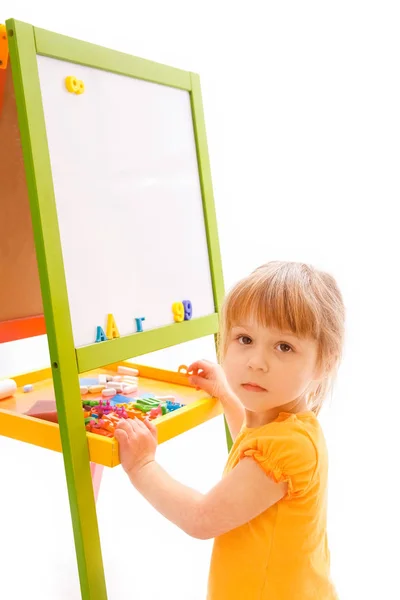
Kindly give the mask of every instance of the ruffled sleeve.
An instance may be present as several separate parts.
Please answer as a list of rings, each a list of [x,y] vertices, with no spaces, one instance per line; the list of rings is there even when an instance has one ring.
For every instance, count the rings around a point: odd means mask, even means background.
[[[282,427],[282,431],[277,430],[267,434],[260,433],[260,435],[244,439],[239,448],[240,459],[247,457],[253,458],[265,472],[269,476],[276,482],[287,482],[288,486],[287,498],[299,497],[306,491],[312,482],[318,461],[316,449],[312,440],[307,433],[295,428]]]

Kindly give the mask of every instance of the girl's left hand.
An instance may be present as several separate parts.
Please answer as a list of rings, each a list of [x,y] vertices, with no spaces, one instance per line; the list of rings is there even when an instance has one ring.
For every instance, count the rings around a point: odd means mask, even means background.
[[[119,444],[119,452],[121,464],[128,475],[133,475],[148,463],[154,461],[157,445],[157,430],[154,424],[150,421],[146,419],[144,422],[137,418],[133,420],[129,419],[123,419],[116,425],[115,436]]]

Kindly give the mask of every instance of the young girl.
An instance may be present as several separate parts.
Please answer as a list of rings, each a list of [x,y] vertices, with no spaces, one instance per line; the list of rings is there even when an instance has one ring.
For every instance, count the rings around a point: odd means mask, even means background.
[[[181,484],[168,475],[155,461],[156,429],[151,422],[121,420],[116,431],[122,465],[136,489],[162,514],[191,536],[201,539],[215,538],[210,570],[208,600],[331,600],[337,598],[330,576],[329,555],[326,530],[327,490],[327,452],[323,435],[316,416],[331,386],[341,358],[344,333],[344,308],[342,298],[335,281],[331,276],[308,265],[291,262],[271,262],[261,267],[236,285],[227,297],[222,311],[219,350],[222,368],[207,361],[199,361],[190,366],[191,383],[220,399],[234,443],[221,481],[207,494],[203,495]]]

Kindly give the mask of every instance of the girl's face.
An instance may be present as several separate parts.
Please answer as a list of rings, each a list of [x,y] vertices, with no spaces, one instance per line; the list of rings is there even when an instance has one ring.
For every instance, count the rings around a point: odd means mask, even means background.
[[[265,327],[254,323],[248,322],[232,328],[229,337],[223,365],[229,384],[248,412],[254,413],[265,414],[272,409],[299,406],[304,409],[304,393],[311,391],[310,384],[321,377],[321,372],[316,369],[318,347],[317,342],[312,339],[296,337],[293,333]]]

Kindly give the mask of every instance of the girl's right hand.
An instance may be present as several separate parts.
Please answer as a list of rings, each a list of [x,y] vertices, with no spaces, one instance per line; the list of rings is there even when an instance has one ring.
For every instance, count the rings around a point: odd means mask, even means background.
[[[221,401],[227,400],[234,395],[228,384],[225,374],[221,366],[210,361],[204,360],[200,360],[193,363],[188,367],[189,381],[194,386],[207,392],[210,396],[218,398]]]

